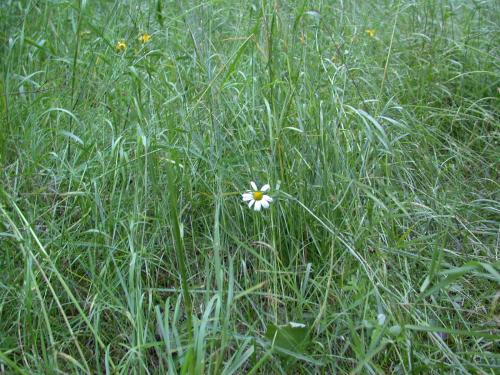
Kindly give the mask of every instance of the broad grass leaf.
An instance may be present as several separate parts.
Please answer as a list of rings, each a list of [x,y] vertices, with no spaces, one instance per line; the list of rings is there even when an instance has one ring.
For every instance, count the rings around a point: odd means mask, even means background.
[[[278,349],[283,349],[287,351],[296,352],[301,354],[305,354],[305,350],[310,341],[309,334],[309,328],[304,325],[291,322],[285,325],[279,325],[269,324],[267,327],[265,337],[270,340],[273,346]]]

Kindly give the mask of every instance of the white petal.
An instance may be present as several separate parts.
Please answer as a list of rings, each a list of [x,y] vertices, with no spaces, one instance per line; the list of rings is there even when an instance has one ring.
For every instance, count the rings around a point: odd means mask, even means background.
[[[262,199],[261,202],[262,207],[265,208],[269,208],[269,202],[268,204],[267,200]]]
[[[243,196],[242,197],[243,201],[248,201],[252,199],[253,199],[253,195],[250,193],[245,193],[241,195]]]
[[[262,200],[267,200],[265,201],[269,203],[273,201],[273,198],[269,197],[271,196],[265,195],[262,197]]]
[[[248,206],[250,209],[252,206],[255,202],[256,201],[252,199],[249,203]]]
[[[261,201],[255,201],[254,210],[256,211],[260,211],[261,207]]]
[[[293,328],[305,328],[306,326],[305,324],[293,322],[289,322],[289,326]]]
[[[270,185],[269,184],[265,184],[261,189],[260,191],[265,192],[269,190],[270,189]]]
[[[253,181],[250,182],[250,183],[253,190],[256,191],[258,190],[257,187],[256,183]]]

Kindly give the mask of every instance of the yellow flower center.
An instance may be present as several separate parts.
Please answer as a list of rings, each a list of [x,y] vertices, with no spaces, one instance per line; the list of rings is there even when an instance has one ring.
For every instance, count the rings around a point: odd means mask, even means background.
[[[253,198],[255,201],[259,201],[262,200],[264,193],[259,191],[255,192],[253,192]]]

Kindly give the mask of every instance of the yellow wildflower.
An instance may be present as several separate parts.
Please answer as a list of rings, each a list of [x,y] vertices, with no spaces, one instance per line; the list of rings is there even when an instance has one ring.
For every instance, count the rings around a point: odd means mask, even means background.
[[[115,47],[117,52],[122,52],[126,50],[127,46],[125,42],[123,41],[118,41],[118,42]]]
[[[139,41],[144,44],[145,43],[149,42],[151,40],[152,36],[146,33],[143,34],[139,36]]]
[[[365,31],[368,35],[368,36],[372,38],[375,37],[376,33],[376,30],[374,29],[366,29]]]

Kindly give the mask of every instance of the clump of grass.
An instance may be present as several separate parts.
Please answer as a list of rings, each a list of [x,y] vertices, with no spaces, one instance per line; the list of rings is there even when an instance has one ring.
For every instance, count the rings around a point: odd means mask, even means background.
[[[158,1],[142,2],[4,2],[1,6],[0,136],[0,227],[2,272],[0,276],[0,372],[13,373],[302,373],[497,373],[498,367],[499,206],[498,201],[498,75],[496,6],[491,2],[399,1],[385,4],[264,1],[258,4],[225,1],[194,4]],[[268,211],[253,212],[239,198],[251,180],[271,184],[273,201]]]

